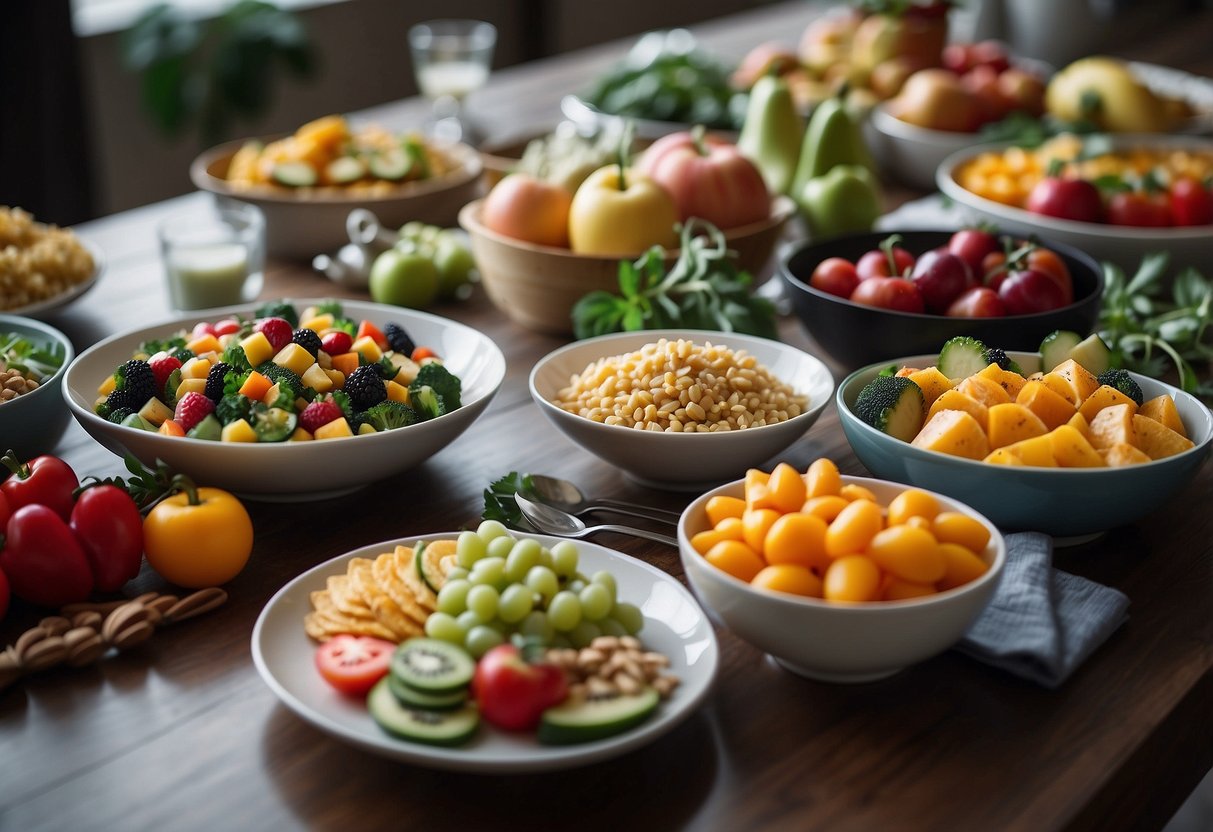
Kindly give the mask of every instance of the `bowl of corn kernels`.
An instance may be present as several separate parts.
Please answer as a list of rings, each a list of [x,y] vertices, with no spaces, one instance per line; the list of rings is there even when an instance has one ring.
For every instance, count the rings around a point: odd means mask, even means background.
[[[482,162],[476,150],[465,144],[439,141],[416,132],[392,132],[372,124],[355,124],[336,114],[311,121],[287,136],[238,140],[207,150],[194,160],[189,171],[194,185],[221,198],[255,203],[266,215],[266,252],[272,256],[304,260],[347,243],[346,219],[353,208],[371,210],[385,228],[397,227],[412,219],[438,225],[454,225],[459,209],[479,194]]]
[[[1213,171],[1213,141],[1185,135],[1100,135],[1081,137],[1063,134],[1033,149],[1004,143],[960,150],[943,161],[936,172],[936,185],[970,220],[992,223],[1007,231],[1026,236],[1039,235],[1082,249],[1099,259],[1111,261],[1133,271],[1146,253],[1169,250],[1174,267],[1192,266],[1213,275],[1213,191],[1209,184]]]

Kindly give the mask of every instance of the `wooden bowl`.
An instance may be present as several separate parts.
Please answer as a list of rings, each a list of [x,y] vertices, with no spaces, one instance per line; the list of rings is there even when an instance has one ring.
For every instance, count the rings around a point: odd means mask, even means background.
[[[621,257],[577,254],[568,249],[538,245],[511,238],[486,228],[481,221],[483,200],[478,199],[466,205],[459,213],[459,223],[468,233],[484,287],[491,301],[512,320],[529,329],[552,334],[567,335],[572,333],[571,310],[575,303],[587,293],[597,290],[618,292],[618,268]],[[770,216],[765,220],[726,231],[725,236],[730,248],[737,252],[739,266],[757,277],[762,273],[787,222],[795,213],[794,202],[780,195],[773,200]],[[678,254],[674,250],[666,260],[671,264]]]

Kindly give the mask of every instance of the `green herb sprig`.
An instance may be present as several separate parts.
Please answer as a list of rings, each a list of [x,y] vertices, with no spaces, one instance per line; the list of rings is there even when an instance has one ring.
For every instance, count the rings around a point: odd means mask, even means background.
[[[54,375],[63,364],[66,352],[62,344],[51,343],[44,346],[33,342],[15,333],[2,333],[0,337],[0,361],[8,368],[16,369],[24,374],[32,374],[37,380],[41,381]]]
[[[580,339],[616,332],[674,328],[701,329],[749,334],[775,339],[775,307],[769,300],[751,294],[752,275],[737,268],[722,232],[710,223],[693,217],[681,227],[679,256],[667,272],[665,265],[666,250],[656,245],[634,262],[626,260],[620,261],[618,276],[620,295],[600,290],[587,294],[571,310],[575,336]]]
[[[514,499],[514,495],[521,490],[530,490],[534,488],[529,475],[512,471],[504,476],[492,482],[484,492],[484,509],[482,515],[482,520],[497,520],[512,529],[530,531],[531,527],[523,517]]]
[[[1202,380],[1196,367],[1208,368],[1213,361],[1213,282],[1193,268],[1185,268],[1174,276],[1168,297],[1166,277],[1170,254],[1159,252],[1146,255],[1131,279],[1117,266],[1104,262],[1105,291],[1098,321],[1099,334],[1111,349],[1113,364],[1153,377],[1163,377],[1173,367],[1182,389],[1201,398],[1208,404],[1213,402],[1213,380],[1207,372]]]

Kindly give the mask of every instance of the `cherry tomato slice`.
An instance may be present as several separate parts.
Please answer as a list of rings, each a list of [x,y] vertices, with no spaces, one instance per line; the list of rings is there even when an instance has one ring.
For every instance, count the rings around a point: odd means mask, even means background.
[[[342,694],[355,697],[364,696],[388,671],[391,656],[397,645],[389,641],[372,637],[341,634],[320,645],[315,654],[316,667],[324,679]]]

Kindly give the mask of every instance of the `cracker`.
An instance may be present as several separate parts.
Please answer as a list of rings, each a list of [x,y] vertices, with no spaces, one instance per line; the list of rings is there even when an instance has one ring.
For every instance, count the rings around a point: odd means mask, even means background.
[[[426,611],[418,604],[416,597],[403,580],[398,571],[395,553],[389,552],[380,555],[373,563],[372,572],[376,583],[406,615],[420,625],[424,625],[427,615]]]
[[[401,641],[424,634],[423,627],[406,614],[389,595],[382,594],[375,597],[371,606],[378,622],[392,631],[395,635],[395,640]]]
[[[417,572],[413,549],[401,546],[395,548],[396,570],[412,593],[421,607],[428,612],[433,612],[436,608],[436,596],[424,583]]]

